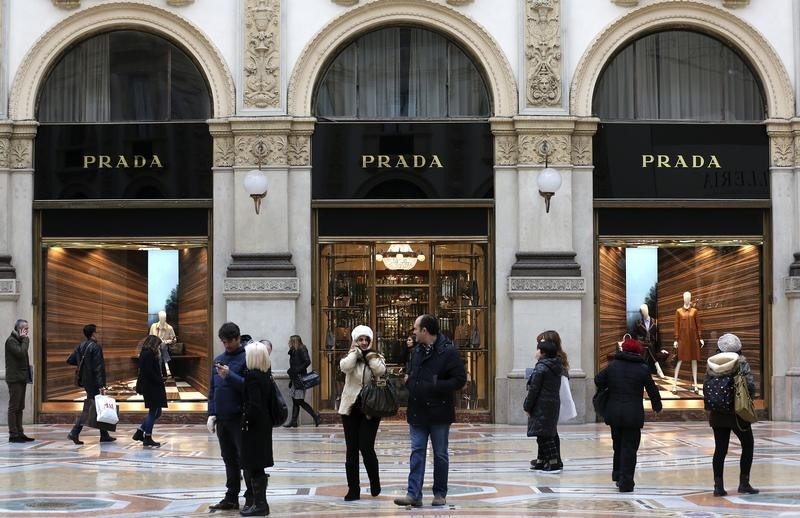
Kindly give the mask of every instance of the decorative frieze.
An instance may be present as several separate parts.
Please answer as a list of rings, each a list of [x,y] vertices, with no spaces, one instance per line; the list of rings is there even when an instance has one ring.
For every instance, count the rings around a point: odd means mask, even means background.
[[[520,135],[518,141],[518,162],[521,164],[545,164],[545,156],[542,152],[543,149],[549,149],[550,153],[547,157],[547,162],[551,164],[567,164],[571,163],[571,152],[570,137],[567,135]],[[541,145],[546,141],[546,146]]]
[[[299,285],[299,278],[295,277],[260,277],[248,278],[241,277],[237,278],[225,278],[223,284],[223,295],[227,300],[240,299],[294,299],[298,298],[300,294]]]
[[[792,166],[794,162],[794,140],[792,137],[782,136],[776,136],[772,135],[770,139],[771,151],[771,164],[776,167],[785,167]]]
[[[234,141],[233,138],[227,137],[216,137],[214,140],[214,146],[213,151],[214,155],[213,159],[214,167],[223,168],[228,168],[233,166],[235,161]]]
[[[612,2],[613,3],[621,7],[634,7],[638,5],[639,1],[640,0],[611,0]]]
[[[579,298],[586,294],[586,282],[585,278],[579,277],[508,277],[508,294],[510,298]]]
[[[8,168],[8,152],[10,144],[8,139],[4,138],[0,138],[0,169]]]
[[[75,9],[80,7],[80,0],[52,0],[53,5],[60,8],[65,9]]]
[[[284,135],[267,135],[263,136],[236,136],[236,154],[235,165],[243,167],[254,167],[259,165],[266,166],[280,166],[287,165],[287,137]],[[264,149],[263,153],[259,152],[259,149]]]
[[[244,83],[243,100],[245,108],[280,108],[280,0],[246,0],[245,20]]]
[[[352,6],[358,4],[359,0],[332,0],[335,4],[347,7]]]
[[[723,6],[729,8],[739,8],[748,6],[751,0],[723,0]]]
[[[8,167],[12,169],[28,169],[32,168],[32,140],[26,139],[12,139],[8,159]]]
[[[311,140],[309,135],[290,135],[288,138],[287,161],[290,166],[306,166],[310,165],[310,142]]]
[[[592,165],[592,137],[588,136],[572,136],[572,165],[585,165],[587,166]]]
[[[0,300],[17,300],[20,294],[19,292],[19,288],[17,279],[10,278],[8,279],[0,279]]]
[[[800,298],[800,276],[790,276],[785,278],[784,277],[784,281],[785,293],[788,298]]]
[[[561,84],[562,64],[560,18],[560,0],[527,0],[525,18],[525,58],[526,103],[528,107],[539,108],[560,107],[562,99],[562,88]]]
[[[176,7],[181,7],[189,5],[195,2],[193,1],[195,0],[166,0],[168,5]]]
[[[504,135],[495,137],[495,165],[500,166],[512,166],[517,164],[518,160],[518,156],[517,137],[513,135]]]

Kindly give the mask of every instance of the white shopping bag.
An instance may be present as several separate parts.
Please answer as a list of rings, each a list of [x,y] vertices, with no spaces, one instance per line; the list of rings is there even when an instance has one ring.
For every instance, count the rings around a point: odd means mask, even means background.
[[[561,376],[560,395],[560,409],[558,423],[564,423],[577,416],[577,412],[571,392],[569,381],[566,376]]]
[[[117,413],[115,400],[111,397],[99,394],[95,396],[95,405],[97,416],[97,421],[113,425],[117,424],[119,419]]]

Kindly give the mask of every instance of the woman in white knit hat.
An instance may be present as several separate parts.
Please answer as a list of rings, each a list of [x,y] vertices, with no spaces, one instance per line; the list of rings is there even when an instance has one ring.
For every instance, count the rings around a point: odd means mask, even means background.
[[[374,446],[380,419],[364,415],[361,411],[359,397],[363,385],[370,381],[371,376],[383,376],[386,370],[384,357],[376,351],[373,342],[373,332],[368,326],[359,325],[351,332],[352,344],[348,354],[340,360],[340,369],[345,375],[345,381],[338,412],[341,416],[345,435],[346,447],[346,461],[345,465],[348,488],[344,501],[360,500],[359,456],[360,452],[370,483],[370,492],[373,497],[378,496],[381,491],[378,461]]]
[[[749,484],[749,480],[754,451],[754,438],[751,424],[739,418],[733,409],[729,411],[717,410],[709,410],[709,423],[714,432],[715,448],[712,461],[714,481],[714,496],[726,496],[723,480],[723,468],[728,449],[731,431],[735,434],[739,440],[741,445],[739,493],[754,494],[760,492]],[[746,360],[741,354],[741,341],[735,334],[727,333],[719,337],[717,344],[719,353],[708,358],[706,380],[717,377],[734,376],[739,372],[744,376],[751,398],[755,397],[755,387],[750,366]],[[709,399],[709,393],[704,389],[704,398]]]

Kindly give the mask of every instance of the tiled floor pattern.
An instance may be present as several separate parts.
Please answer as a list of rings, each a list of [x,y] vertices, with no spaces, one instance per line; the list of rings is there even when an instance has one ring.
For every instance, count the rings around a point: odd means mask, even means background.
[[[524,426],[455,424],[451,433],[451,468],[447,508],[430,507],[431,457],[429,453],[423,508],[406,509],[395,506],[391,499],[405,493],[409,451],[406,424],[382,423],[377,442],[384,492],[377,498],[369,497],[367,477],[362,471],[362,500],[345,503],[344,442],[341,425],[275,429],[274,442],[277,464],[270,472],[269,500],[273,516],[412,517],[629,516],[681,517],[800,516],[800,423],[767,422],[755,424],[756,454],[751,483],[763,491],[758,495],[737,495],[739,447],[733,438],[725,470],[729,496],[717,499],[711,495],[713,438],[710,428],[703,422],[685,423],[648,423],[644,430],[634,493],[619,494],[610,479],[611,445],[608,427],[600,424],[562,426],[560,432],[565,468],[562,474],[545,474],[528,470],[536,439],[526,438]],[[156,425],[155,438],[165,443],[160,449],[146,449],[130,439],[133,426],[119,426],[118,442],[100,445],[96,430],[83,430],[83,447],[66,441],[67,425],[28,425],[25,432],[37,438],[33,443],[9,444],[5,433],[0,436],[0,515],[7,517],[79,515],[85,517],[209,516],[208,506],[222,498],[225,475],[217,442],[202,425]],[[232,512],[216,512],[215,516],[239,516]]]

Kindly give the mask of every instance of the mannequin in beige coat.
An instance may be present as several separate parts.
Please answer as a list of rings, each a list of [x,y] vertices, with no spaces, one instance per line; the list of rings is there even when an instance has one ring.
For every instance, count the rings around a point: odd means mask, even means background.
[[[345,375],[345,381],[338,412],[341,416],[345,435],[346,447],[346,460],[345,464],[348,488],[344,501],[360,500],[359,451],[370,481],[370,492],[373,497],[378,496],[381,491],[378,460],[374,448],[375,440],[380,422],[380,418],[370,417],[361,412],[358,398],[363,385],[370,381],[370,376],[383,376],[387,370],[383,356],[376,351],[373,342],[373,332],[368,326],[360,325],[353,329],[351,334],[353,342],[348,354],[340,360],[340,369]]]

